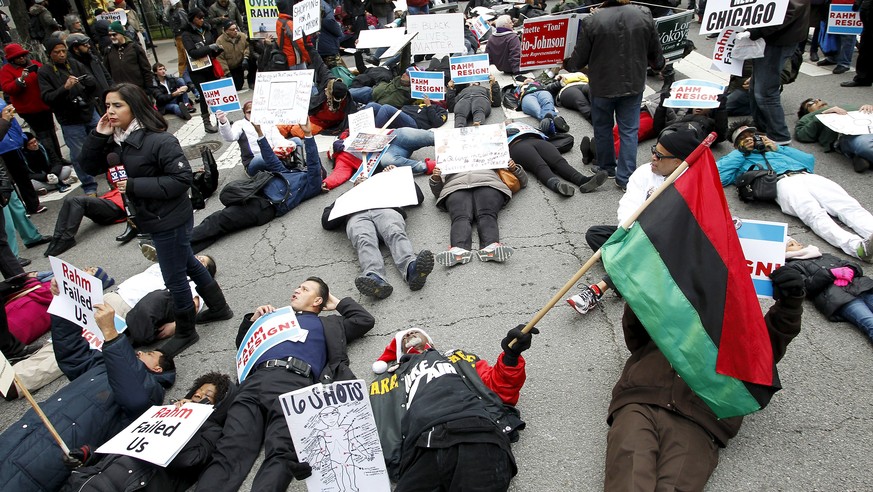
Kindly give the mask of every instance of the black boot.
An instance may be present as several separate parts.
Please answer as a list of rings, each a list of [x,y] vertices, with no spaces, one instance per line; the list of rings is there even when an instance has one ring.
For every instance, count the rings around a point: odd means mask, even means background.
[[[65,252],[75,246],[76,242],[74,238],[67,239],[59,238],[53,238],[44,254],[45,257],[53,256],[57,256]]]
[[[185,310],[174,310],[176,328],[174,336],[162,346],[158,349],[167,356],[174,357],[199,340],[199,336],[195,328],[195,322],[196,312],[193,306],[189,309]]]
[[[575,195],[575,187],[574,187],[557,177],[551,177],[546,184],[547,188],[548,188],[564,196],[569,197]]]
[[[201,115],[206,133],[218,133],[218,128],[211,123],[209,113]]]
[[[226,301],[220,286],[214,281],[204,286],[198,286],[197,291],[207,308],[201,311],[196,318],[197,323],[208,323],[214,321],[231,319],[234,314]]]
[[[137,230],[129,218],[126,224],[126,228],[124,232],[120,235],[116,236],[115,240],[122,243],[122,244],[126,244],[137,236]]]

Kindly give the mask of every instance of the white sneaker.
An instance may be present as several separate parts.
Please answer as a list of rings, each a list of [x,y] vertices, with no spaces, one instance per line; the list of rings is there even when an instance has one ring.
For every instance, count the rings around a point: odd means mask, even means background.
[[[873,234],[871,236],[865,239],[861,242],[857,248],[857,254],[860,259],[867,262],[873,262]]]
[[[52,173],[48,173],[46,177],[46,182],[49,184],[54,185],[58,184],[59,181],[58,176]]]
[[[436,254],[436,261],[443,266],[450,267],[459,264],[465,264],[470,262],[472,258],[472,252],[459,247],[454,247],[449,250]]]
[[[566,300],[566,302],[580,314],[585,314],[597,305],[599,304],[602,297],[602,293],[598,295],[593,288],[589,286]]]
[[[77,177],[75,175],[71,175],[70,177],[64,180],[63,179],[63,183],[67,185],[71,185],[79,181]]]
[[[484,262],[488,261],[503,262],[507,260],[514,253],[514,249],[501,243],[495,242],[476,252],[479,260]]]

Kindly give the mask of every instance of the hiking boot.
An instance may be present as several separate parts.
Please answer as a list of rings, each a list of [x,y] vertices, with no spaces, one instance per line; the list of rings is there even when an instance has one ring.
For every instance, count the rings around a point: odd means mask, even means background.
[[[598,171],[592,176],[588,176],[584,182],[579,186],[580,193],[589,193],[593,191],[603,184],[608,178],[608,174],[603,171]]]
[[[593,308],[600,303],[603,294],[596,285],[590,285],[576,294],[567,299],[565,301],[580,314],[586,314]]]
[[[459,264],[465,264],[470,262],[472,258],[472,252],[468,250],[458,247],[453,247],[447,251],[438,253],[435,258],[436,262],[444,266],[449,267]]]
[[[364,295],[378,299],[384,299],[390,296],[393,291],[393,287],[386,281],[374,273],[369,273],[363,276],[360,276],[355,279],[355,287]]]
[[[498,242],[495,242],[476,252],[479,260],[483,262],[492,261],[502,263],[511,257],[514,252],[513,248]]]
[[[152,241],[150,240],[142,240],[140,243],[141,252],[143,256],[147,259],[152,262],[157,262],[157,254],[156,249]]]
[[[187,105],[183,104],[179,104],[180,113],[180,117],[184,120],[188,120],[192,119],[192,117],[189,110],[188,109]]]
[[[412,291],[420,290],[425,284],[427,276],[432,272],[434,265],[434,256],[432,252],[428,250],[423,250],[417,255],[416,259],[411,262],[407,268],[407,283]]]
[[[868,262],[873,263],[873,234],[862,241],[858,247],[857,252],[859,259]]]
[[[568,197],[572,197],[575,193],[575,187],[563,181],[556,177],[551,177],[546,184],[547,187],[563,196]]]
[[[556,132],[561,133],[565,133],[569,132],[570,127],[564,118],[560,116],[553,117],[553,124]]]
[[[65,239],[61,238],[53,238],[44,254],[45,257],[54,256],[58,256],[62,254],[76,245],[76,242],[74,238]]]

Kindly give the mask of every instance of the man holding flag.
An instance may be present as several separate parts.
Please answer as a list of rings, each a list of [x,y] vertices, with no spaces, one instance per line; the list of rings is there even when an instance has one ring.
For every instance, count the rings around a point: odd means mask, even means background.
[[[627,346],[631,354],[616,385],[609,406],[605,490],[655,490],[668,485],[678,490],[702,490],[718,461],[718,450],[738,433],[743,416],[763,408],[780,385],[775,363],[783,356],[787,345],[800,331],[804,287],[802,278],[784,267],[771,274],[776,302],[763,317],[719,181],[712,153],[705,144],[692,152],[690,146],[683,152],[658,158],[684,160],[691,165],[673,184],[655,192],[656,197],[630,226],[625,222],[601,249],[606,272],[628,303],[622,322]]]

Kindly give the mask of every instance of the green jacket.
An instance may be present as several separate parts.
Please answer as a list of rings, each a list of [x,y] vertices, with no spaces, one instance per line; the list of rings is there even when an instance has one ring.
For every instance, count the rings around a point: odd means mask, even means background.
[[[383,105],[390,105],[396,108],[400,108],[412,102],[410,85],[401,85],[401,77],[399,76],[388,82],[381,82],[374,87],[372,93],[372,100]]]
[[[829,108],[829,106],[807,114],[798,120],[795,129],[795,136],[798,141],[808,143],[817,142],[829,152],[833,150],[839,135],[821,122],[816,116]],[[859,110],[859,106],[839,106],[847,111],[855,111]]]

